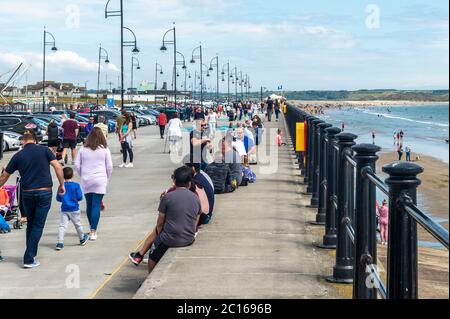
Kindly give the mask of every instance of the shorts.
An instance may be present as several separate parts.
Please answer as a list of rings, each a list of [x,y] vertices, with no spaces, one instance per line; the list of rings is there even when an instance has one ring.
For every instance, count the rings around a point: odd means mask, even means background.
[[[59,140],[48,140],[48,147],[58,147],[59,145]]]
[[[63,141],[63,148],[66,149],[70,148],[71,149],[75,149],[77,145],[77,141],[76,140],[72,140],[66,139],[64,140]]]
[[[152,245],[150,251],[149,255],[149,259],[156,263],[158,263],[170,247],[161,242],[160,236],[158,236]]]

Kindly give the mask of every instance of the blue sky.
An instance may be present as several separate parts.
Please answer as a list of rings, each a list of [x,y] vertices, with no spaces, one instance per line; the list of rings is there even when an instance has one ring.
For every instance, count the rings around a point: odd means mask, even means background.
[[[190,60],[192,49],[202,42],[206,64],[218,53],[221,65],[228,61],[250,76],[253,88],[264,86],[272,90],[282,83],[286,90],[322,90],[390,88],[405,89],[449,89],[449,9],[447,0],[346,1],[324,0],[309,1],[287,0],[124,0],[125,14],[125,25],[135,31],[141,52],[136,57],[140,60],[141,70],[135,72],[135,83],[145,80],[153,82],[156,59],[163,65],[165,75],[158,80],[171,83],[172,47],[165,53],[160,52],[162,34],[176,22],[178,38],[178,50]],[[99,42],[108,50],[112,64],[102,70],[101,88],[106,86],[106,77],[117,86],[120,63],[119,37],[120,25],[119,18],[104,18],[105,0],[0,0],[0,76],[22,60],[29,66],[28,81],[33,82],[42,79],[42,47],[43,25],[55,36],[58,52],[48,55],[47,79],[84,84],[86,80],[89,88],[96,88],[96,74]],[[131,57],[130,49],[125,50],[125,86],[129,88]],[[207,88],[215,88],[214,77],[206,81]],[[110,9],[118,8],[119,0],[111,0]],[[188,66],[192,74],[199,68],[197,64]],[[25,76],[17,84],[25,84]],[[220,82],[222,92],[227,88]]]

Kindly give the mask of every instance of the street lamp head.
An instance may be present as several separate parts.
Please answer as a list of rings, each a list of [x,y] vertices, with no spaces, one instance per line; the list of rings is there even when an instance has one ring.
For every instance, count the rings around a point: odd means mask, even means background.
[[[223,71],[222,70],[221,75],[225,75],[225,72]]]
[[[167,50],[167,48],[164,44],[163,46],[161,46],[160,50],[164,52],[168,51]]]
[[[191,64],[195,64],[195,59],[192,58],[190,62]]]
[[[163,71],[160,71],[160,74],[163,75]]]
[[[140,52],[140,50],[135,46],[132,51],[133,54],[136,54]]]
[[[213,67],[211,66],[210,65],[209,71],[213,71]]]
[[[187,69],[187,66],[184,64],[182,67],[182,69]]]
[[[109,59],[107,59],[104,61],[106,64],[110,63]]]
[[[141,68],[138,64],[137,69],[138,70],[142,69]]]
[[[57,50],[56,46],[53,46],[51,50],[55,52],[57,51]]]

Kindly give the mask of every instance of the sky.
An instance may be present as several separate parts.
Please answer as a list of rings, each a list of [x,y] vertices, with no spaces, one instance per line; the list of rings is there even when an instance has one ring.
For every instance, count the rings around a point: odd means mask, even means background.
[[[134,83],[145,81],[154,82],[156,61],[162,65],[164,75],[159,75],[157,83],[172,82],[173,58],[173,46],[168,46],[168,52],[160,52],[163,34],[176,23],[177,50],[183,54],[192,78],[200,63],[190,64],[193,49],[202,43],[205,64],[209,65],[212,58],[218,54],[220,68],[229,61],[231,66],[248,75],[254,92],[262,86],[275,91],[281,84],[285,90],[421,89],[449,89],[449,5],[447,0],[392,0],[348,0],[344,1],[324,0],[124,0],[124,25],[135,32],[140,53],[133,56],[138,59],[141,69],[134,71]],[[54,53],[47,47],[46,62],[46,79],[62,82],[70,82],[95,89],[97,85],[98,48],[100,44],[109,52],[110,65],[102,63],[101,88],[117,86],[120,67],[120,17],[105,18],[104,10],[107,0],[0,0],[0,82],[5,82],[8,75],[3,75],[23,61],[29,70],[16,84],[20,86],[42,80],[43,34],[44,27],[55,36],[58,51]],[[124,64],[125,86],[130,88],[131,48],[125,48]],[[215,90],[215,70],[205,83],[207,90]],[[118,10],[120,0],[110,0],[109,9]],[[220,81],[220,92],[227,92],[226,82]],[[179,87],[184,83],[184,72],[180,68]],[[132,35],[125,30],[125,40],[133,40]],[[192,85],[192,80],[187,80],[187,89]]]

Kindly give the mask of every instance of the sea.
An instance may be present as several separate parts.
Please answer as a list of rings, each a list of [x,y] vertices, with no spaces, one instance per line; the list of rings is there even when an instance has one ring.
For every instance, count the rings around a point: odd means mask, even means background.
[[[357,143],[372,143],[372,131],[375,131],[375,143],[386,151],[396,151],[397,146],[394,140],[394,133],[402,130],[404,134],[403,143],[404,148],[408,145],[412,150],[412,158],[417,154],[424,154],[438,159],[449,164],[449,103],[424,104],[363,107],[345,107],[333,109],[325,109],[325,114],[318,117],[340,128],[343,122],[345,131],[358,135]],[[443,249],[442,245],[435,241],[430,242],[420,241],[418,246]],[[417,200],[419,208],[426,210],[423,204],[423,195],[419,191]],[[448,222],[448,217],[444,218],[429,214],[437,223]],[[387,196],[377,189],[377,201],[381,202]],[[388,176],[382,173],[382,179]]]
[[[325,109],[325,114],[319,117],[337,127],[341,128],[342,122],[344,122],[345,131],[351,132],[358,135],[357,143],[372,143],[372,131],[375,131],[375,143],[386,151],[396,151],[396,145],[394,142],[394,133],[401,130],[404,132],[403,147],[410,146],[413,154],[425,154],[441,160],[446,163],[449,163],[449,103],[444,103],[434,104],[428,103],[424,104],[385,106],[361,107],[344,107],[340,109]]]

